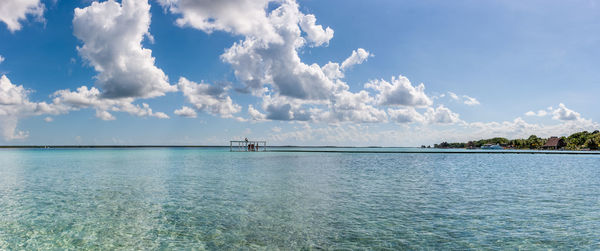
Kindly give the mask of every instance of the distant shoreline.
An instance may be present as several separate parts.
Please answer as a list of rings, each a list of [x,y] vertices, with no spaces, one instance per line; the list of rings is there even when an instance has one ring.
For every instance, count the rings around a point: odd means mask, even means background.
[[[534,154],[557,155],[600,155],[600,151],[572,150],[567,151],[561,150],[529,150],[525,149],[521,150],[517,149],[513,150],[490,150],[468,149],[450,149],[442,150],[434,148],[430,150],[419,151],[417,150],[335,150],[335,149],[391,149],[423,149],[418,147],[374,147],[338,146],[269,146],[269,148],[288,148],[286,149],[271,149],[266,152],[297,153],[385,153],[408,154]],[[42,145],[17,145],[13,146],[0,146],[0,149],[123,149],[146,148],[222,148],[226,149],[230,146],[216,145],[50,145],[46,146]],[[302,148],[312,148],[316,150],[304,149]],[[325,148],[334,149],[334,150],[326,150]]]
[[[287,152],[322,153],[387,153],[410,154],[534,154],[557,155],[600,155],[600,151],[546,151],[524,150],[520,150],[500,151],[496,150],[484,151],[472,150],[464,149],[464,151],[442,151],[438,150],[428,151],[355,151],[343,150],[339,151],[335,150],[269,150],[269,152]]]
[[[0,147],[0,149],[19,148],[33,148],[31,149],[39,148],[43,149],[50,148],[229,148],[229,145],[5,145]],[[299,146],[284,145],[280,146],[266,146],[270,148],[274,147],[279,148],[419,148],[417,147],[392,147],[370,146],[365,147],[359,146]]]
[[[228,146],[211,146],[205,145],[207,146],[201,145],[16,145],[14,146],[0,146],[0,148],[5,149],[15,148],[17,149],[21,148],[25,149],[29,148],[32,149],[41,148],[39,149],[58,148],[200,148],[223,147],[230,147]]]
[[[203,148],[226,147],[231,147],[228,145],[0,145],[0,148]],[[282,145],[277,146],[267,146],[270,147],[276,147],[299,148],[419,148],[417,147],[392,147],[370,146],[365,147],[359,146],[302,146]]]

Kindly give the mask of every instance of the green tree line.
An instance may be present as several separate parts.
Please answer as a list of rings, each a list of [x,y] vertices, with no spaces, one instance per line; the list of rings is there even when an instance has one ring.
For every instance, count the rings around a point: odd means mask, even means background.
[[[518,149],[541,149],[544,144],[548,141],[548,138],[541,138],[535,135],[532,135],[526,139],[509,139],[501,137],[497,137],[488,139],[483,139],[475,141],[450,143],[444,142],[434,145],[435,148],[479,148],[486,144],[491,144],[493,145],[498,144],[502,146]],[[584,150],[582,149],[598,150],[600,145],[600,131],[597,130],[593,132],[585,131],[574,133],[567,137],[560,137],[561,140],[566,143],[565,149],[570,150]]]

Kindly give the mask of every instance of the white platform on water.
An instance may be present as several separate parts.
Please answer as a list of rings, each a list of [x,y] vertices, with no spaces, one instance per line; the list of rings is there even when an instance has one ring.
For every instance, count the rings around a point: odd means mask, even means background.
[[[250,152],[267,151],[267,148],[266,141],[248,141],[244,140],[242,141],[230,141],[230,151],[235,152]]]

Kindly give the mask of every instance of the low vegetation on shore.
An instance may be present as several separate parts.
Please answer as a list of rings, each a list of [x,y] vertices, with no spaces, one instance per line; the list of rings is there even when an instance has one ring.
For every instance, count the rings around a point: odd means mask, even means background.
[[[436,148],[479,148],[487,144],[495,145],[497,144],[505,148],[514,149],[541,149],[548,142],[549,138],[541,138],[534,135],[532,135],[526,139],[512,139],[510,140],[506,138],[498,137],[487,139],[483,139],[475,141],[451,143],[445,142],[433,145]],[[562,142],[564,142],[564,146],[558,148],[560,149],[571,150],[598,150],[600,143],[600,131],[597,130],[593,132],[585,131],[574,133],[567,137],[563,136],[558,139]]]

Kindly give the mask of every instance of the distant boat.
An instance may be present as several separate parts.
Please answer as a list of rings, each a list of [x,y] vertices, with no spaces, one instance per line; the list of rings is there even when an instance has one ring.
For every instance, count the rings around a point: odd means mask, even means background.
[[[498,144],[493,145],[491,144],[486,144],[482,146],[481,145],[481,149],[492,150],[501,150],[504,148]]]

